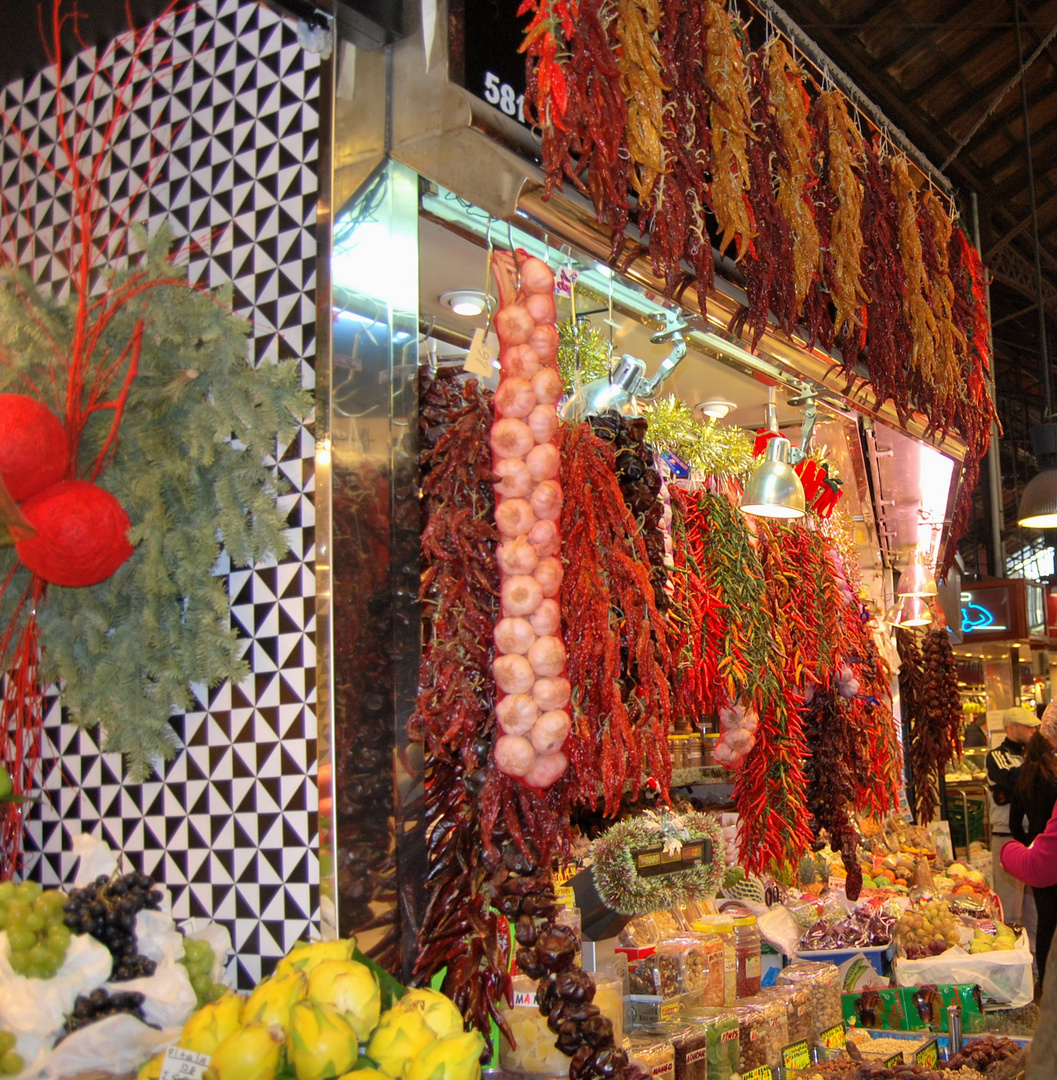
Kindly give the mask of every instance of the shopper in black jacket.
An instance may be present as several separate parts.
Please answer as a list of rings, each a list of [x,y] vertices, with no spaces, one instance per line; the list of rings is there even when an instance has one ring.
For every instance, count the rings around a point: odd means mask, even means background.
[[[1029,846],[1045,828],[1057,803],[1057,759],[1054,755],[1054,746],[1038,731],[1032,735],[1025,749],[1024,758],[1011,794],[1009,824],[1013,839]],[[1036,959],[1041,983],[1044,974],[1047,956],[1057,923],[1057,885],[1033,889],[1037,918],[1036,943]]]

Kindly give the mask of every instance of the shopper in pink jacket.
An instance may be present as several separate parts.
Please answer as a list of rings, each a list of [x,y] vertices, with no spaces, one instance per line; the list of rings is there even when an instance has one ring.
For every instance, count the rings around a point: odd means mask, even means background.
[[[1015,841],[1007,842],[1001,852],[1001,863],[1008,873],[1034,887],[1042,887],[1057,884],[1057,806],[1045,829],[1028,847]],[[1040,1017],[1025,1080],[1052,1080],[1057,1068],[1057,962],[1048,966],[1040,1006]]]

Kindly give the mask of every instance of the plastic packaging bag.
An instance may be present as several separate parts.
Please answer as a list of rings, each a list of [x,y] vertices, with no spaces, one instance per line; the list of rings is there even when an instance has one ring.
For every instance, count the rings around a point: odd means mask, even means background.
[[[180,1027],[157,1030],[142,1023],[130,1014],[119,1014],[104,1019],[80,1029],[57,1044],[42,1075],[49,1078],[68,1077],[98,1069],[104,1064],[106,1072],[119,1074],[132,1071],[151,1056],[176,1042],[180,1034]]]
[[[1023,1007],[1033,1000],[1034,989],[1031,954],[1026,933],[1022,932],[1014,949],[973,955],[956,946],[939,955],[919,960],[896,959],[892,965],[897,986],[917,986],[925,984],[953,984],[974,983],[979,985],[985,998],[1013,1008]]]

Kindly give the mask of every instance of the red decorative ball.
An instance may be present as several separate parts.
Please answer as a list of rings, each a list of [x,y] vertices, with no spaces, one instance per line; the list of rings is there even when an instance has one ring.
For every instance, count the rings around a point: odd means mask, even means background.
[[[70,587],[90,586],[104,580],[116,571],[132,554],[133,548],[125,535],[131,524],[129,517],[114,496],[93,483],[75,480],[57,483],[22,504],[20,509],[37,531],[35,537],[15,545],[18,555],[28,569],[49,583]]]
[[[69,448],[66,432],[59,418],[42,403],[25,395],[5,393],[0,395],[0,475],[9,494],[17,503],[28,499],[61,480],[65,476],[69,463]]]

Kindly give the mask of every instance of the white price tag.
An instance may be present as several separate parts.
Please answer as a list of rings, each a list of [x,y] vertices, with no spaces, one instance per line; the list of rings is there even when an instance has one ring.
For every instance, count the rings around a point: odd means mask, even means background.
[[[201,1080],[205,1069],[209,1064],[211,1059],[209,1055],[197,1053],[177,1047],[170,1047],[166,1052],[163,1062],[159,1080]]]
[[[483,328],[478,328],[475,332],[464,365],[464,370],[485,379],[492,377],[496,371],[493,361],[495,357],[495,352],[492,345],[493,337],[490,333],[486,339]]]

